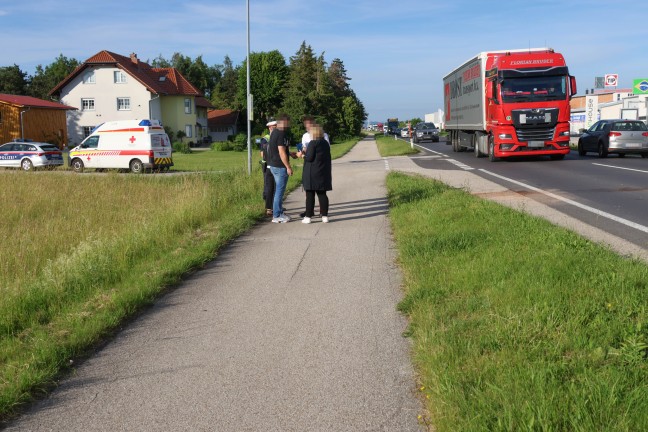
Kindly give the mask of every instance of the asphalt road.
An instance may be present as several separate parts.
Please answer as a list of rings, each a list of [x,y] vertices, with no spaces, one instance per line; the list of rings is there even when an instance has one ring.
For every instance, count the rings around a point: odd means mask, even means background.
[[[464,170],[549,206],[580,221],[585,225],[593,226],[630,242],[641,248],[648,249],[648,160],[638,155],[629,155],[622,159],[612,155],[603,159],[590,155],[581,158],[574,150],[561,161],[552,161],[547,157],[503,159],[494,163],[489,161],[487,157],[476,158],[473,152],[453,152],[451,147],[443,140],[438,143],[424,142],[417,145],[427,152],[411,157],[417,165],[425,169],[449,169]]]

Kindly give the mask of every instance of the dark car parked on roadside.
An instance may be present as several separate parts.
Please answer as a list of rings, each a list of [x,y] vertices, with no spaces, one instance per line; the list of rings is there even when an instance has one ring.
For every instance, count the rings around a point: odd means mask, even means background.
[[[627,154],[640,154],[644,158],[648,157],[648,128],[644,122],[636,120],[610,119],[612,120],[601,120],[595,123],[586,131],[581,135],[578,141],[578,152],[580,156],[585,156],[587,152],[596,152],[600,158],[607,157],[611,153],[618,154],[619,157],[623,157]]]

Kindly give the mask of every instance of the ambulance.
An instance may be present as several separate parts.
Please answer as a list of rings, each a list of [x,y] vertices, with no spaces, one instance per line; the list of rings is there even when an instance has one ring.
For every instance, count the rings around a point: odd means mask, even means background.
[[[168,136],[158,121],[154,120],[125,120],[107,122],[97,126],[87,138],[78,146],[69,151],[69,166],[76,172],[81,173],[85,168],[102,169],[127,169],[134,173],[141,173],[148,170],[167,170],[173,165],[171,144]]]

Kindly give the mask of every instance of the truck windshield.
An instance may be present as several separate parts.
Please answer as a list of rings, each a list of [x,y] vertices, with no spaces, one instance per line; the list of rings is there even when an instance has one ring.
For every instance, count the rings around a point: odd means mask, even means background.
[[[563,100],[567,98],[566,81],[566,76],[538,76],[536,77],[526,77],[506,78],[501,83],[501,91],[502,101],[506,103],[528,101],[540,101]]]

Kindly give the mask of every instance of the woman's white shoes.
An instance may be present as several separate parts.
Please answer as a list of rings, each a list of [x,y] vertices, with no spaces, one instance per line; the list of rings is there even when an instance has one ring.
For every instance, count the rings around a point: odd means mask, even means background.
[[[304,217],[302,221],[303,224],[310,224],[311,222],[311,218],[309,217]]]
[[[329,220],[328,216],[322,216],[322,222],[324,223],[328,223],[329,221]]]

